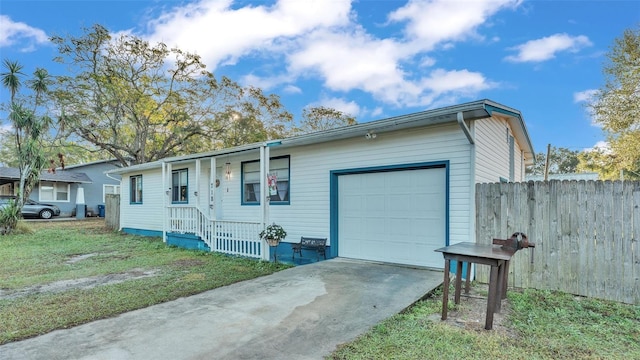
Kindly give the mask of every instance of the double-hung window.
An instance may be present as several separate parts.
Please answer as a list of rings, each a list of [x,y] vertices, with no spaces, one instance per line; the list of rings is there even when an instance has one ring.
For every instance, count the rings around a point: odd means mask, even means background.
[[[130,204],[142,204],[143,199],[142,194],[143,196],[143,190],[142,175],[136,175],[130,177]]]
[[[290,160],[289,156],[281,157],[271,158],[269,162],[270,166],[266,181],[268,181],[269,187],[269,194],[270,204],[290,204]],[[261,197],[260,184],[260,161],[242,162],[242,205],[256,205],[260,204]]]
[[[70,185],[66,183],[60,183],[44,181],[41,181],[39,187],[40,187],[39,196],[39,200],[43,201],[69,202]]]
[[[182,169],[180,170],[172,171],[172,203],[188,203],[188,169]]]

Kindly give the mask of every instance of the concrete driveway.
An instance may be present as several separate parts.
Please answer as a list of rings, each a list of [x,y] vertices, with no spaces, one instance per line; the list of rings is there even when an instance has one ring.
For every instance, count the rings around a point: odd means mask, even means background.
[[[441,284],[443,276],[441,271],[418,269],[338,258],[289,269],[267,276],[231,285],[184,298],[68,329],[55,331],[38,337],[0,346],[0,359],[103,359],[107,360],[130,359],[321,359],[335,350],[337,345],[351,341],[380,321],[401,311]]]

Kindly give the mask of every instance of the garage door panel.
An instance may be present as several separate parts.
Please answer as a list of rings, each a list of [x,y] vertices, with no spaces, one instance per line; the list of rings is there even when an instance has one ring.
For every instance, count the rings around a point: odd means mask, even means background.
[[[442,261],[433,250],[445,245],[446,175],[444,168],[428,169],[346,175],[340,176],[338,190],[338,226],[339,256],[405,264],[438,267],[442,267]]]

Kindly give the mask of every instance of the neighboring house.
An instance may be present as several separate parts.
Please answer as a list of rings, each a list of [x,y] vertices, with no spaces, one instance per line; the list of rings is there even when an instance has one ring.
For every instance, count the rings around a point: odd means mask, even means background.
[[[599,180],[599,174],[594,172],[585,172],[583,173],[576,173],[554,174],[548,174],[548,180]],[[544,181],[544,175],[526,175],[525,181]]]
[[[301,236],[327,237],[327,257],[342,257],[437,268],[443,268],[442,255],[433,251],[442,246],[465,241],[475,241],[475,183],[497,182],[504,178],[514,181],[524,181],[525,166],[533,162],[534,150],[520,111],[488,100],[473,102],[288,138],[198,154],[175,157],[111,171],[122,176],[120,223],[122,232],[161,236],[169,243],[204,248],[226,253],[269,259],[268,247],[257,235],[267,223],[281,224],[289,234],[277,250],[279,259],[291,254],[290,242],[298,242]]]
[[[39,183],[35,186],[30,195],[31,200],[57,205],[61,210],[61,216],[70,216],[76,212],[76,199],[78,192],[78,188],[83,188],[84,198],[88,213],[94,216],[98,214],[98,205],[104,204],[104,194],[119,193],[120,187],[120,177],[110,177],[105,174],[106,171],[118,168],[117,162],[112,160],[102,160],[84,164],[68,166],[64,170],[58,169],[54,172],[42,171]],[[19,168],[0,167],[0,195],[13,195],[19,186]]]
[[[85,203],[87,207],[87,211],[96,217],[98,214],[98,205],[105,205],[105,196],[108,194],[120,194],[120,176],[107,175],[106,172],[116,169],[120,169],[121,165],[119,161],[111,159],[112,160],[101,160],[88,163],[68,166],[65,169],[65,171],[80,171],[85,173],[91,178],[92,183],[83,185],[84,191]]]

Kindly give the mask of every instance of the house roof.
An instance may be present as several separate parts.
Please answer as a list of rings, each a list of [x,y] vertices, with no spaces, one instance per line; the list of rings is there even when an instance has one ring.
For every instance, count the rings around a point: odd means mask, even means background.
[[[116,159],[110,159],[106,160],[99,160],[86,163],[78,164],[71,165],[65,166],[65,170],[68,170],[80,168],[104,163],[112,163],[116,165],[116,166],[120,166],[120,162]]]
[[[40,175],[40,181],[62,182],[67,183],[92,183],[92,181],[85,173],[63,170],[56,170],[55,173],[51,173],[46,170],[43,170]],[[0,183],[6,183],[10,181],[20,180],[19,168],[4,167],[0,167]]]
[[[594,172],[586,172],[584,173],[577,173],[555,174],[548,174],[548,180],[599,180],[599,174]],[[544,176],[542,175],[525,175],[525,181],[544,181]]]
[[[108,173],[119,174],[132,171],[141,171],[160,167],[162,163],[172,163],[203,158],[225,155],[259,149],[262,146],[268,146],[289,147],[314,144],[343,139],[353,138],[399,130],[447,123],[458,122],[458,113],[461,113],[464,120],[477,120],[494,116],[506,119],[512,129],[515,138],[523,149],[525,161],[527,165],[533,164],[535,152],[521,113],[517,110],[489,100],[485,99],[472,102],[435,109],[358,124],[281,139],[245,145],[202,153],[171,157],[156,161],[108,171]]]

